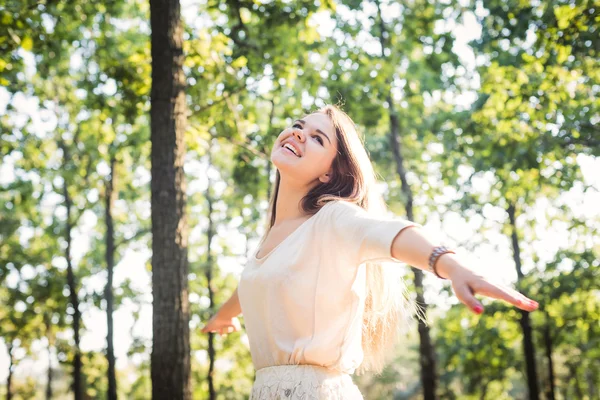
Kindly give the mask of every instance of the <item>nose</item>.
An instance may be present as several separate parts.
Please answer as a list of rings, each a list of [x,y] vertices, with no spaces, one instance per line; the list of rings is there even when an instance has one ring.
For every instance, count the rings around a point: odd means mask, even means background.
[[[304,140],[304,135],[300,129],[295,129],[293,133],[293,134],[297,139],[298,141],[303,142]]]

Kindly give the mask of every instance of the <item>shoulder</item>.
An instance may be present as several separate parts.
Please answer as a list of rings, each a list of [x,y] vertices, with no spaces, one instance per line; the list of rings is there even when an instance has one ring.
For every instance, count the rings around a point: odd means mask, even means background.
[[[341,219],[344,220],[344,219],[359,216],[364,216],[368,214],[366,210],[356,204],[349,201],[343,200],[334,200],[328,202],[322,207],[320,211],[325,219],[332,219],[338,221]]]
[[[339,199],[341,200],[333,200],[326,203],[321,209],[323,210],[327,210],[330,212],[365,212],[365,210],[356,204],[349,201]]]

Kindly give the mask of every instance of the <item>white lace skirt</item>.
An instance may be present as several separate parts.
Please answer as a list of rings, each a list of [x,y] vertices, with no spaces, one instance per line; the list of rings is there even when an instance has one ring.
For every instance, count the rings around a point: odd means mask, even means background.
[[[353,382],[350,375],[323,367],[311,365],[283,365],[263,368],[256,371],[256,377],[249,400],[334,400],[364,400],[358,388]]]

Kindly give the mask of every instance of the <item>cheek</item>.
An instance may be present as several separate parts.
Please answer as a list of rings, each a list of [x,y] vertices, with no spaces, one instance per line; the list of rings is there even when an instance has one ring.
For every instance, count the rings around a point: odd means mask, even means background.
[[[310,166],[311,170],[321,173],[330,169],[333,163],[335,156],[326,151],[322,147],[319,151],[313,151],[312,156],[310,162]]]

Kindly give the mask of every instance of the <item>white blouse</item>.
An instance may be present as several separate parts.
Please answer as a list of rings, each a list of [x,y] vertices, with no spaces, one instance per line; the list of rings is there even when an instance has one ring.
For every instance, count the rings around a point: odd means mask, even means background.
[[[363,360],[362,339],[362,325],[366,291],[366,279],[365,262],[374,260],[397,261],[391,255],[392,243],[398,232],[414,223],[399,218],[385,219],[374,217],[358,206],[344,201],[334,201],[328,203],[303,223],[270,252],[260,259],[256,258],[260,243],[242,273],[238,288],[238,293],[250,346],[251,356],[256,369],[277,365],[304,364],[323,366],[349,374],[353,373]]]

